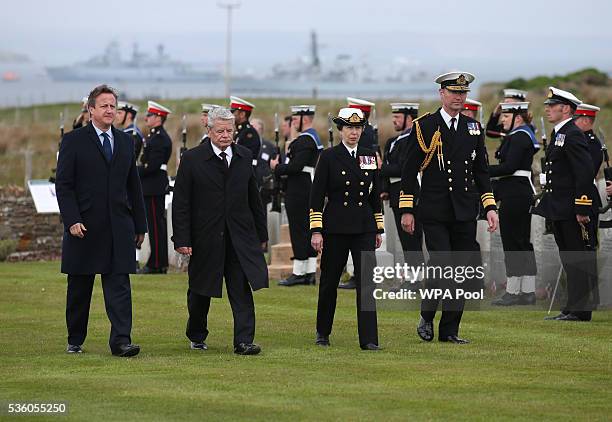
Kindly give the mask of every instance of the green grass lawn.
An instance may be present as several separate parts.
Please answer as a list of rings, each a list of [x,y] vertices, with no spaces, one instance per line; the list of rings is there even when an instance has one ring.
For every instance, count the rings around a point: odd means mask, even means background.
[[[421,342],[414,331],[418,312],[379,311],[379,335],[384,351],[362,352],[357,343],[354,291],[340,291],[331,348],[322,349],[313,345],[317,289],[310,287],[281,288],[276,286],[256,293],[257,330],[256,341],[264,348],[260,356],[237,356],[232,353],[232,318],[227,298],[214,300],[209,317],[208,352],[190,351],[184,333],[186,318],[186,274],[132,277],[134,310],[133,341],[143,347],[140,356],[129,360],[111,357],[107,343],[109,329],[99,280],[94,290],[88,336],[82,355],[65,355],[65,281],[57,262],[40,263],[0,264],[0,363],[0,401],[5,409],[8,402],[69,402],[68,420],[212,420],[227,419],[274,420],[526,420],[609,420],[612,416],[612,312],[597,312],[592,323],[567,323],[543,321],[543,312],[489,311],[465,313],[461,334],[473,341],[467,346]]]

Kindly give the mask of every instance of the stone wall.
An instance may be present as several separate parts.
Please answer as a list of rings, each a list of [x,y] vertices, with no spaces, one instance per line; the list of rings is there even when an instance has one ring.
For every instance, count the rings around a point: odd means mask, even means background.
[[[60,259],[61,253],[61,245],[63,233],[63,226],[60,221],[59,214],[38,214],[31,197],[25,189],[13,186],[0,187],[0,239],[12,239],[17,241],[16,251],[8,257],[8,261]]]

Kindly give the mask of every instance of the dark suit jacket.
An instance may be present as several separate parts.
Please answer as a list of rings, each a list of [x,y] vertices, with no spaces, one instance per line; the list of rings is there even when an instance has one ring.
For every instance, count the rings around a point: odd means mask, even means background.
[[[135,233],[144,234],[147,230],[146,217],[140,182],[135,162],[134,149],[134,142],[131,136],[113,127],[114,148],[112,160],[109,164],[104,156],[101,144],[93,126],[90,122],[86,127],[72,131],[65,135],[61,143],[57,166],[56,191],[62,219],[65,227],[62,254],[62,272],[69,274],[90,274],[131,273],[135,272]],[[88,229],[84,238],[73,237],[69,232],[69,227],[80,222]]]
[[[428,166],[422,172],[420,196],[418,200],[417,214],[422,220],[445,221],[475,221],[479,212],[479,198],[486,211],[496,209],[491,188],[488,170],[488,159],[484,143],[484,136],[479,122],[459,113],[456,133],[451,133],[439,111],[425,115],[415,120],[410,136],[405,140],[406,152],[403,162],[399,207],[402,212],[414,213],[418,185],[416,176],[426,156],[417,139],[418,128],[420,127],[425,145],[428,149],[435,131],[440,130],[442,144],[443,160],[435,153]]]
[[[200,295],[215,297],[221,297],[225,258],[225,243],[228,231],[241,266],[253,290],[268,287],[268,275],[266,262],[261,247],[261,242],[267,241],[266,217],[260,198],[252,165],[252,156],[248,148],[232,144],[233,155],[229,171],[214,153],[209,139],[202,144],[185,152],[181,160],[174,187],[172,210],[173,238],[175,249],[181,247],[193,247],[193,252],[189,264],[189,288]]]

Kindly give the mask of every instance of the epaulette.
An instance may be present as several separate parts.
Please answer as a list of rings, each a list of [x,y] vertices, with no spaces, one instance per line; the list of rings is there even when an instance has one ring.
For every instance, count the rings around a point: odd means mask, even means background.
[[[420,116],[413,120],[413,122],[415,122],[431,114],[430,112],[426,112],[426,113]]]

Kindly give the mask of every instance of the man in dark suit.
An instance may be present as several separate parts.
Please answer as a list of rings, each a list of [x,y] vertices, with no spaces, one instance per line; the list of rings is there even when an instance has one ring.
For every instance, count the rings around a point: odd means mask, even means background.
[[[149,229],[150,256],[146,264],[138,273],[147,274],[166,273],[168,265],[167,226],[165,211],[165,197],[168,187],[167,164],[172,153],[172,142],[163,125],[171,111],[167,108],[153,101],[149,101],[146,117],[146,123],[150,131],[145,140],[141,160],[141,164],[138,169],[142,184]]]
[[[252,291],[268,287],[268,273],[263,251],[268,239],[265,216],[252,166],[253,157],[248,149],[233,143],[234,117],[228,109],[220,107],[209,112],[209,134],[210,140],[184,153],[175,182],[172,211],[175,250],[184,255],[191,256],[188,269],[189,283],[187,298],[189,316],[186,333],[191,342],[191,349],[206,351],[207,317],[212,297],[221,297],[224,277],[234,320],[234,353],[244,355],[258,354],[261,348],[253,343],[255,331],[255,315]]]
[[[545,102],[545,111],[548,121],[555,125],[546,151],[544,172],[546,181],[543,194],[533,212],[552,221],[555,240],[559,249],[561,261],[567,277],[567,303],[558,316],[544,318],[561,321],[590,321],[595,304],[592,296],[593,291],[589,273],[591,257],[592,228],[593,183],[594,171],[586,137],[571,119],[581,101],[569,92],[550,87],[548,98]]]
[[[439,76],[435,82],[440,84],[439,95],[443,106],[432,114],[427,113],[414,121],[413,129],[406,142],[407,148],[403,164],[399,208],[403,214],[401,220],[402,228],[412,235],[415,229],[415,215],[422,223],[426,246],[430,256],[428,265],[433,267],[451,265],[455,268],[467,264],[475,270],[482,265],[479,246],[476,240],[477,219],[479,211],[479,197],[486,214],[490,232],[496,230],[498,223],[495,201],[491,189],[483,130],[477,121],[461,114],[474,75],[466,72],[451,72]],[[443,310],[439,325],[439,341],[463,345],[469,341],[458,336],[464,305],[463,297],[458,296],[458,284],[462,281],[444,277],[431,277],[424,282],[427,289],[439,288],[451,293],[449,298],[424,298],[421,303],[421,319],[417,328],[418,335],[427,342],[434,339],[433,321],[440,301]],[[421,172],[421,187],[417,205],[415,199],[417,188],[417,172]],[[477,283],[483,279],[479,278],[471,280]]]
[[[95,88],[89,95],[88,109],[92,118],[90,123],[65,135],[61,143],[58,161],[56,184],[57,199],[65,229],[62,248],[62,272],[68,275],[66,318],[68,333],[67,353],[82,353],[81,347],[86,338],[90,304],[95,274],[101,274],[106,309],[111,325],[109,344],[113,355],[125,357],[133,356],[139,353],[139,346],[131,344],[132,309],[129,273],[135,273],[135,247],[142,243],[147,228],[141,187],[135,162],[133,140],[131,136],[111,126],[116,114],[117,93],[105,84]]]

